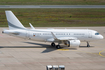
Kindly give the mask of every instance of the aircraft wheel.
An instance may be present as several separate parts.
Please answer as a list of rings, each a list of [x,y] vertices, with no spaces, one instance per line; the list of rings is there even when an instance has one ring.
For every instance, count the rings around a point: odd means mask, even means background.
[[[87,42],[87,47],[90,47],[89,42]]]
[[[55,47],[55,43],[53,41],[51,44],[52,47]]]
[[[59,49],[61,48],[60,45],[57,45],[56,48]]]

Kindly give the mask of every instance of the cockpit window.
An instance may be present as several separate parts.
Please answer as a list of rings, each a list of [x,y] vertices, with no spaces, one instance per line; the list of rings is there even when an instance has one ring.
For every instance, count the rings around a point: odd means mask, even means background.
[[[99,35],[99,33],[95,33],[95,35]]]

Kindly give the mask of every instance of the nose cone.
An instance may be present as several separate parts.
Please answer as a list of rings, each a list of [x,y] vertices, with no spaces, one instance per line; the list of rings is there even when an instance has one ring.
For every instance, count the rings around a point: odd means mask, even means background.
[[[103,39],[104,38],[101,34],[100,37],[100,39]]]

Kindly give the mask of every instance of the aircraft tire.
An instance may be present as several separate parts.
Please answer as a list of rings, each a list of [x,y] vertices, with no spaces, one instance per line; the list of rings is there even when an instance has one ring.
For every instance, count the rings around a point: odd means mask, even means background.
[[[60,45],[57,45],[56,48],[59,49],[61,48]]]
[[[55,43],[53,41],[51,44],[52,47],[55,47]]]

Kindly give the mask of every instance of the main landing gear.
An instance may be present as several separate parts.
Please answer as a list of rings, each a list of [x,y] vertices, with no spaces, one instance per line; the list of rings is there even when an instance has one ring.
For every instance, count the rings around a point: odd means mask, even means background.
[[[87,42],[87,47],[90,47],[89,42]]]
[[[60,49],[61,48],[59,44],[57,45],[56,46],[54,42],[52,42],[51,45],[53,47],[57,47],[55,48]]]
[[[61,48],[60,45],[56,45],[56,48],[59,49]]]
[[[51,44],[52,47],[55,47],[55,43],[53,41]]]

